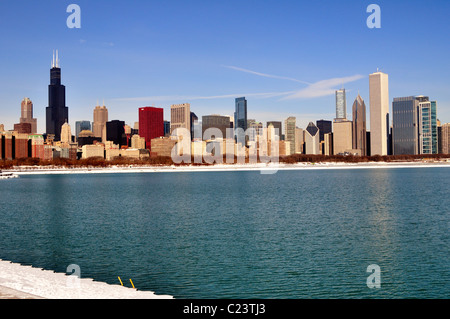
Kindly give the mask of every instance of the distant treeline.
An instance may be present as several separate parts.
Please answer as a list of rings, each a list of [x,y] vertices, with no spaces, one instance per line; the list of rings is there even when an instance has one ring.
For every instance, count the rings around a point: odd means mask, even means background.
[[[0,169],[9,169],[20,166],[46,166],[74,168],[91,167],[100,167],[123,166],[130,165],[137,166],[156,165],[167,166],[174,165],[178,166],[193,165],[211,165],[211,163],[195,163],[193,156],[190,164],[186,163],[177,164],[173,162],[171,157],[157,156],[153,156],[141,159],[136,159],[124,157],[118,157],[108,161],[100,157],[93,157],[86,159],[75,160],[63,158],[58,158],[51,160],[44,160],[37,158],[25,158],[10,160],[0,160]],[[410,155],[371,156],[335,155],[328,156],[324,155],[293,154],[289,156],[281,156],[278,162],[287,164],[302,163],[337,162],[352,163],[379,162],[414,161],[450,159],[450,154]],[[229,163],[224,156],[223,163]],[[244,162],[249,163],[249,158],[247,157]],[[234,163],[237,163],[237,159],[235,156]]]
[[[51,160],[44,160],[37,158],[25,158],[10,160],[6,160],[0,161],[0,169],[10,169],[19,166],[51,166],[72,168],[71,167],[77,168],[88,167],[108,167],[118,165],[172,165],[173,163],[171,157],[165,157],[158,156],[141,159],[141,160],[123,157],[117,157],[112,160],[108,161],[101,157],[93,157],[86,159],[82,159],[76,160],[64,158],[58,158]]]
[[[285,163],[312,162],[316,163],[319,162],[337,162],[354,163],[377,162],[390,162],[405,161],[410,162],[414,161],[431,160],[448,159],[450,158],[450,154],[432,154],[410,155],[394,155],[382,156],[378,155],[372,156],[364,156],[342,155],[316,155],[296,154],[284,157],[280,157],[280,162]]]

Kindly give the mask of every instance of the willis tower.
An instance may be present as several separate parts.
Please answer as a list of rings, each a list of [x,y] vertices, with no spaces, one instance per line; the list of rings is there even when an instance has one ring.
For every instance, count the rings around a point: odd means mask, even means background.
[[[50,84],[48,87],[48,95],[49,103],[46,109],[46,135],[54,135],[54,141],[60,141],[61,133],[61,128],[64,123],[68,122],[68,108],[65,104],[65,86],[61,84],[61,70],[59,66],[58,51],[56,51],[56,60],[55,58],[55,54],[53,54],[52,66],[50,72]]]

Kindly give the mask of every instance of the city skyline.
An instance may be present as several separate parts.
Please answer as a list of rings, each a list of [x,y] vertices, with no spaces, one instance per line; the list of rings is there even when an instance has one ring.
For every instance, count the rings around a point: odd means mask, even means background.
[[[245,96],[249,103],[248,116],[262,122],[283,121],[290,116],[296,117],[298,126],[305,128],[310,121],[334,118],[334,91],[344,86],[349,100],[354,100],[359,92],[364,100],[369,101],[368,75],[379,68],[390,75],[390,97],[420,95],[433,96],[439,103],[439,119],[444,123],[450,119],[447,64],[443,63],[450,47],[444,40],[449,27],[439,22],[444,19],[442,7],[449,7],[444,0],[434,7],[424,6],[418,1],[409,2],[407,6],[380,1],[383,23],[380,30],[371,30],[365,25],[367,4],[354,1],[343,4],[327,3],[325,9],[317,4],[300,4],[293,2],[253,4],[238,3],[247,15],[240,30],[225,18],[237,3],[204,6],[196,2],[188,4],[173,2],[166,5],[140,4],[132,8],[119,1],[115,3],[78,1],[83,13],[81,29],[70,29],[64,24],[67,17],[65,4],[54,2],[46,4],[32,4],[23,8],[14,3],[2,4],[2,12],[7,13],[0,23],[7,31],[4,42],[8,49],[0,63],[4,72],[0,77],[0,103],[2,110],[2,122],[8,130],[18,121],[20,100],[28,96],[33,102],[35,116],[38,120],[38,132],[45,132],[46,81],[45,73],[50,63],[49,52],[59,49],[60,64],[63,69],[63,82],[67,86],[66,103],[70,107],[69,124],[75,128],[75,121],[91,119],[96,100],[104,99],[112,118],[120,118],[130,125],[137,121],[139,107],[152,106],[164,108],[164,119],[170,119],[170,105],[186,103],[200,116],[214,114],[230,115],[233,111],[235,98]],[[435,48],[424,57],[421,53],[411,53],[404,59],[404,48],[395,42],[400,34],[404,38],[421,36]],[[419,8],[433,17],[431,24],[417,26],[406,15]],[[20,15],[27,17],[28,23],[13,30],[7,25]],[[275,19],[272,29],[258,25],[257,20],[268,15]],[[338,43],[335,39],[335,32],[342,32],[358,41]],[[183,11],[191,13],[186,18],[189,23],[185,31],[181,29],[182,23],[176,19]],[[139,11],[158,14],[157,22],[147,23]],[[325,48],[336,44],[342,53],[329,53]],[[348,22],[338,22],[333,10],[337,10]],[[299,11],[309,13],[296,20],[294,13]],[[200,13],[206,16],[204,22],[195,22]],[[48,23],[42,24],[37,20],[48,16]],[[241,43],[243,50],[234,50],[235,43]],[[274,11],[283,12],[282,18],[276,18]],[[313,26],[316,32],[306,32],[308,26]],[[204,23],[212,24],[206,32]],[[355,59],[355,52],[364,59]],[[162,21],[169,16],[171,23]],[[153,40],[142,44],[142,39]],[[411,28],[406,35],[404,28]],[[11,64],[12,56],[17,63]],[[213,23],[216,18],[221,24]],[[389,55],[384,54],[389,48]]]
[[[393,155],[393,150],[396,122],[390,118],[396,111],[395,106],[398,98],[393,98],[392,113],[390,112],[388,74],[378,71],[369,75],[370,106],[371,121],[373,128],[370,149],[374,149],[371,155]],[[67,120],[68,116],[68,108],[65,103],[65,86],[61,84],[61,71],[58,58],[58,50],[56,50],[56,59],[54,51],[50,70],[49,105],[46,109],[47,113],[46,124],[47,129],[45,135],[54,136],[55,141],[69,143],[70,139],[61,137],[71,135],[71,130]],[[357,146],[358,142],[355,133],[356,121],[360,121],[358,114],[355,110],[355,104],[364,104],[359,92],[353,107],[352,120],[346,120],[346,99],[345,88],[335,90],[336,104],[336,115],[333,132],[337,134],[333,139],[334,154],[355,153],[366,155],[365,147]],[[438,135],[437,102],[433,101],[429,102],[427,97],[419,96],[419,127],[420,154],[437,154],[439,146]],[[111,141],[119,146],[130,146],[130,137],[139,131],[129,132],[127,137],[122,136],[130,125],[120,120],[107,121],[107,109],[104,104],[100,107],[97,102],[94,112],[93,127],[98,128],[99,123],[103,128],[100,133],[90,133],[94,136],[101,137],[102,142]],[[194,122],[198,124],[198,117],[190,111],[190,103],[171,104],[170,132],[179,127],[189,128],[192,140],[194,134]],[[240,128],[246,131],[247,127],[258,128],[264,128],[263,124],[252,119],[247,119],[247,101],[245,97],[235,98],[235,107],[234,120]],[[36,119],[33,119],[33,103],[27,98],[23,98],[21,105],[21,113],[20,124],[14,124],[15,133],[27,133],[36,134],[35,128],[32,129],[32,124],[23,122],[32,121],[36,127]],[[285,140],[290,142],[291,147],[287,150],[287,154],[302,153],[302,146],[296,142],[297,130],[304,131],[296,126],[296,117],[290,116],[285,120],[285,132],[281,132]],[[141,125],[144,131],[141,135],[144,139],[147,149],[151,149],[150,144],[151,139],[165,134],[164,108],[140,107],[138,123],[142,121],[142,110],[147,109],[157,109],[160,114],[158,122],[160,128],[153,127],[156,122],[151,125],[153,130],[160,131],[158,135],[146,132],[151,126]],[[103,110],[106,114],[100,122],[99,112]],[[78,126],[80,121],[76,121],[76,139],[79,132]],[[320,142],[323,136],[326,132],[321,132]],[[362,122],[357,126],[366,127]],[[326,121],[318,119],[317,123]],[[361,136],[365,136],[365,128]],[[326,152],[322,147],[320,152]],[[323,146],[328,149],[329,144]],[[224,116],[229,119],[232,117]]]

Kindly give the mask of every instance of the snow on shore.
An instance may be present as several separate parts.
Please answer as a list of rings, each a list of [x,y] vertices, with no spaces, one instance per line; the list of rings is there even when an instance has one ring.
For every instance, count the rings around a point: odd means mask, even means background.
[[[261,171],[262,174],[268,174],[275,173],[282,170],[296,170],[327,169],[354,169],[392,168],[435,167],[450,167],[450,162],[444,162],[378,162],[356,163],[335,163],[331,162],[317,163],[308,163],[286,164],[282,163],[258,164],[221,164],[197,166],[192,166],[188,165],[184,166],[136,166],[132,165],[126,166],[115,166],[100,168],[95,167],[89,168],[75,168],[47,167],[43,166],[37,167],[17,167],[4,172],[12,172],[18,175],[51,174],[80,174],[103,173],[141,173],[164,172],[200,172],[223,171]]]
[[[46,299],[172,299],[172,296],[162,295],[157,295],[149,291],[139,291],[135,289],[119,285],[111,285],[106,283],[94,281],[88,278],[80,278],[62,273],[55,273],[55,272],[9,262],[9,261],[0,260],[0,294],[1,296],[3,286],[6,294],[11,294],[11,288],[17,291],[18,298],[23,293]]]

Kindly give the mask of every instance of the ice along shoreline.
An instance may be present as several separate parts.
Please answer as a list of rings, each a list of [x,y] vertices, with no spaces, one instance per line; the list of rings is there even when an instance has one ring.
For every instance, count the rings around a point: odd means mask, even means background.
[[[102,282],[96,281],[90,278],[77,278],[65,274],[10,262],[0,259],[0,299],[104,299],[173,299],[173,297],[168,295],[157,295],[153,292],[149,291],[143,291],[119,285],[113,285]]]
[[[24,166],[16,167],[2,171],[13,173],[17,175],[56,174],[79,174],[122,173],[143,173],[166,172],[201,172],[224,171],[258,171],[270,173],[275,173],[282,170],[306,170],[329,169],[366,169],[389,168],[413,168],[436,167],[450,167],[450,161],[442,161],[424,162],[374,162],[354,163],[332,162],[306,163],[287,164],[283,163],[257,164],[220,164],[208,165],[152,166],[132,165],[99,167],[59,167],[37,166]]]

